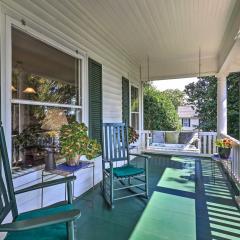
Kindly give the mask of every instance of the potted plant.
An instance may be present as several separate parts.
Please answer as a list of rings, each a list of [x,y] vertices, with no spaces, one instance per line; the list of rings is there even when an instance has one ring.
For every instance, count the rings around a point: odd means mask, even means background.
[[[230,155],[232,146],[232,141],[230,139],[226,138],[222,139],[217,139],[216,141],[216,145],[218,148],[218,153],[221,159],[228,159]]]
[[[99,151],[100,153],[100,145],[94,140],[90,140],[87,134],[87,128],[85,124],[74,121],[74,122],[71,123],[67,125],[63,125],[61,128],[60,133],[60,139],[61,154],[62,154],[66,157],[66,161],[67,165],[74,166],[79,165],[80,161],[80,157],[83,155],[87,155],[87,158],[92,159]]]

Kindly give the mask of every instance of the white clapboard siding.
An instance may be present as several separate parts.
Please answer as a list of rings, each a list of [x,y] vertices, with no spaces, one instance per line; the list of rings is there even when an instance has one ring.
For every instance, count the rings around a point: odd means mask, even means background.
[[[122,117],[122,86],[121,75],[115,73],[114,75],[108,68],[104,68],[103,71],[103,122],[117,122],[121,121]]]
[[[69,49],[74,51],[78,50],[82,54],[95,60],[103,65],[103,122],[117,122],[122,120],[122,75],[131,81],[129,82],[139,86],[140,73],[139,66],[135,62],[113,37],[111,33],[99,26],[98,22],[89,15],[82,7],[78,1],[58,1],[54,0],[48,1],[34,1],[23,0],[19,1],[7,0],[0,1],[1,27],[1,44],[5,44],[4,28],[7,16],[19,22],[24,19],[27,26],[46,37]],[[20,212],[40,207],[41,199],[41,190],[33,192],[19,195],[17,201]],[[75,185],[75,191],[74,195],[78,196],[87,190],[92,186],[91,169],[77,172],[77,179]],[[51,204],[64,198],[64,185],[44,190],[44,205]],[[41,171],[37,171],[25,176],[14,179],[14,184],[16,188],[31,185],[41,181]],[[2,45],[1,62],[1,71],[2,80],[5,81],[6,69],[6,60],[5,51],[6,47]],[[96,159],[95,176],[95,183],[97,183],[102,179],[101,166],[101,158]],[[1,85],[5,86],[4,81]]]
[[[3,12],[12,17],[20,21],[23,17],[28,25],[33,28],[38,28],[42,26],[41,32],[44,33],[44,29],[45,29],[53,33],[51,37],[59,41],[65,40],[71,45],[84,50],[92,58],[122,75],[127,76],[133,76],[137,75],[139,79],[139,66],[136,65],[134,59],[131,59],[125,51],[118,43],[106,29],[102,29],[96,21],[82,8],[81,4],[76,1],[29,1],[23,0],[19,1],[3,0],[2,6]]]
[[[63,45],[70,44],[67,47],[73,50],[81,49],[89,56],[103,65],[103,121],[121,121],[122,115],[122,109],[121,105],[122,101],[121,97],[122,93],[121,92],[122,76],[128,78],[132,84],[139,86],[140,72],[139,66],[135,64],[134,60],[130,58],[124,50],[118,44],[106,30],[101,28],[96,21],[90,17],[82,8],[80,4],[75,1],[61,1],[28,1],[22,0],[21,3],[19,1],[3,0],[2,9],[7,15],[17,20],[25,19],[27,25],[44,35],[45,31],[40,27],[45,27],[47,36]]]

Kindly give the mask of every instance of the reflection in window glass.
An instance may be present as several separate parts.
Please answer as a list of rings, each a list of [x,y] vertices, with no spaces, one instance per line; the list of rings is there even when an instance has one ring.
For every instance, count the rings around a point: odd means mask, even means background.
[[[24,168],[36,166],[44,163],[44,160],[46,156],[46,149],[49,147],[57,147],[59,131],[62,125],[67,124],[73,121],[79,121],[81,118],[81,109],[75,108],[66,108],[43,106],[19,104],[12,104],[12,131],[13,167],[18,168]]]
[[[139,130],[139,97],[138,88],[137,88],[133,86],[131,86],[131,125],[135,130]]]
[[[15,172],[24,169],[42,165],[49,156],[49,149],[59,150],[58,145],[59,131],[62,125],[75,121],[81,122],[82,120],[80,77],[81,67],[81,61],[19,30],[12,28],[12,119],[12,165]],[[55,159],[59,158],[57,151],[55,154]]]
[[[47,102],[76,105],[81,104],[78,98],[79,87],[78,80],[79,60],[52,47],[14,28],[13,27],[12,32],[12,94],[12,99],[23,99]]]

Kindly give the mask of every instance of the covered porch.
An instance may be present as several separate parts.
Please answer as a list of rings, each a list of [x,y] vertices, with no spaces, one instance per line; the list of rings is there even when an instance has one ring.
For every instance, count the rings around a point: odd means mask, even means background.
[[[41,125],[44,118],[38,118],[43,108],[45,114],[51,109],[61,110],[68,118],[87,124],[89,136],[101,142],[102,123],[110,123],[127,122],[139,131],[139,140],[134,151],[143,152],[151,156],[149,163],[149,199],[129,198],[118,202],[113,210],[108,208],[101,194],[102,168],[102,157],[98,156],[93,160],[95,169],[82,169],[77,173],[73,191],[75,207],[81,211],[81,216],[75,223],[75,239],[109,239],[130,240],[152,239],[188,240],[240,239],[239,189],[240,183],[240,141],[228,135],[227,126],[227,95],[226,80],[229,74],[240,71],[240,2],[235,0],[198,1],[194,0],[147,1],[141,0],[100,0],[43,1],[27,0],[17,1],[0,0],[1,20],[0,42],[1,46],[1,119],[3,123],[15,190],[52,179],[42,175],[45,166],[38,153],[27,164],[23,164],[14,140],[17,135],[30,126],[34,114],[34,121]],[[198,77],[200,73],[204,76],[214,75],[218,78],[217,93],[217,132],[199,132],[198,152],[160,151],[149,147],[150,129],[144,129],[143,84],[149,81],[190,77]],[[65,199],[65,187],[51,187],[44,191],[38,190],[18,195],[17,202],[20,213],[38,208],[45,207]],[[215,144],[216,138],[227,138],[232,140],[231,162],[211,162],[211,156],[218,151]],[[37,92],[47,85],[42,84],[41,80],[52,83],[57,81],[58,87],[49,88],[49,94],[43,96]],[[50,98],[62,87],[61,98]],[[38,85],[32,84],[31,79],[37,79]],[[19,74],[19,67],[21,77],[14,78],[14,74]],[[134,157],[133,163],[142,160]],[[9,215],[6,221],[12,221]],[[134,100],[138,106],[133,105]]]

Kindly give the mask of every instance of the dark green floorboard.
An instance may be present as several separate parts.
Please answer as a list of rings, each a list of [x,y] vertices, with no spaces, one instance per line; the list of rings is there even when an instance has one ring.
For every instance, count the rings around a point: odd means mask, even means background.
[[[157,239],[182,240],[188,239],[207,240],[231,240],[240,239],[240,215],[232,198],[232,191],[231,186],[221,168],[216,167],[216,183],[213,183],[210,160],[206,159],[183,157],[176,157],[158,156],[154,155],[149,163],[149,185],[150,195],[154,197],[149,199],[149,204],[145,199],[137,198],[131,198],[115,202],[115,208],[112,210],[106,205],[101,195],[100,186],[96,187],[94,191],[90,191],[75,201],[75,205],[80,209],[82,214],[80,219],[76,222],[77,230],[77,240],[128,240],[132,234],[134,240],[146,240],[150,239],[146,232],[151,232],[151,240]],[[189,203],[189,210],[186,206],[178,208],[177,201],[183,199]],[[152,219],[141,227],[141,222],[144,222],[145,215]],[[164,197],[171,199],[171,204],[164,204]],[[158,201],[160,205],[156,213],[151,206],[157,206]],[[188,218],[183,212],[180,216],[178,210],[188,212]],[[183,222],[176,220],[176,215],[181,220],[182,217]],[[193,171],[193,166],[192,161],[194,161],[195,175]],[[176,224],[175,228],[171,228],[171,224]],[[194,229],[193,224],[196,225]]]

